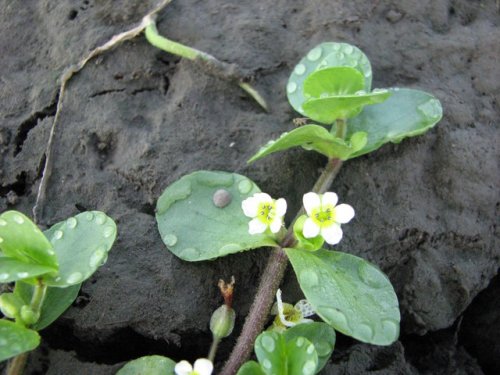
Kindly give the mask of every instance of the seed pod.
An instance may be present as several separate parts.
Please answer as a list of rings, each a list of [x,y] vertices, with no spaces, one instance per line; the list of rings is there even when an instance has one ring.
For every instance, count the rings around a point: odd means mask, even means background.
[[[214,338],[222,339],[229,336],[232,332],[234,327],[236,314],[234,310],[230,308],[225,305],[222,305],[217,309],[213,312],[210,322],[210,328],[213,334]]]

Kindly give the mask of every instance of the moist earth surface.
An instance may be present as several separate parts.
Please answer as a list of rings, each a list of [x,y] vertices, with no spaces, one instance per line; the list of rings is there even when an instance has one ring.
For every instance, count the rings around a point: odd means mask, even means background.
[[[500,333],[498,279],[494,279],[500,263],[497,223],[498,214],[499,158],[498,125],[500,35],[498,2],[457,0],[389,1],[225,1],[175,0],[158,14],[159,33],[234,63],[255,79],[253,83],[268,101],[271,112],[265,113],[236,86],[208,75],[195,64],[151,47],[142,35],[94,59],[69,81],[55,135],[53,167],[39,223],[46,227],[83,210],[103,210],[118,222],[119,236],[106,264],[84,285],[75,303],[57,322],[42,332],[43,345],[32,354],[26,374],[114,374],[125,362],[147,354],[163,354],[177,360],[205,357],[211,341],[208,320],[221,301],[216,281],[236,276],[234,306],[238,314],[234,335],[222,342],[216,368],[227,358],[248,311],[269,251],[265,249],[237,254],[209,262],[186,263],[167,251],[158,233],[154,215],[155,202],[164,189],[182,176],[199,169],[232,171],[247,175],[272,196],[288,198],[290,217],[298,210],[302,195],[311,188],[326,160],[305,150],[294,149],[249,165],[245,162],[265,143],[293,127],[292,120],[298,116],[286,101],[285,84],[294,66],[313,46],[326,41],[348,42],[361,48],[371,60],[375,87],[412,87],[432,93],[443,103],[444,119],[428,133],[347,162],[331,188],[356,209],[356,219],[344,228],[345,237],[337,249],[367,258],[386,272],[397,290],[402,313],[401,340],[388,347],[365,345],[341,336],[324,374],[492,374],[500,367],[498,341]],[[0,211],[13,208],[31,215],[46,158],[46,147],[58,100],[58,80],[65,69],[116,34],[132,27],[154,6],[154,1],[65,0],[20,2],[1,0],[0,31]],[[288,272],[282,286],[287,301],[303,298],[292,272]]]

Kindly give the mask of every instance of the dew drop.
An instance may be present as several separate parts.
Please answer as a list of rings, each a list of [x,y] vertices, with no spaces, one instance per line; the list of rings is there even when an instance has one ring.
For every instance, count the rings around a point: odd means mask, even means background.
[[[0,239],[0,243],[4,242],[4,240],[1,236]]]
[[[353,48],[351,45],[346,44],[343,49],[344,53],[349,55],[352,54],[354,49]]]
[[[176,235],[172,234],[166,234],[163,238],[164,243],[168,246],[173,246],[177,243],[178,239]]]
[[[91,256],[89,260],[89,265],[91,268],[95,268],[103,264],[103,259],[105,258],[106,254],[105,250],[103,247],[99,247]]]
[[[219,254],[222,255],[238,252],[241,250],[241,246],[238,244],[232,243],[222,246],[219,250]]]
[[[307,353],[307,354],[311,355],[315,350],[315,346],[311,344],[307,347],[306,351]]]
[[[343,52],[339,52],[338,54],[338,58],[340,59],[344,59],[345,58],[345,54]]]
[[[200,252],[198,249],[194,248],[185,248],[181,253],[181,258],[188,260],[198,259],[199,255],[200,257]]]
[[[319,314],[320,315],[326,317],[329,322],[333,322],[335,326],[336,325],[340,327],[345,329],[349,329],[351,327],[349,327],[346,315],[341,311],[339,309],[328,307],[319,307],[317,310]]]
[[[17,272],[17,277],[22,279],[28,277],[29,275],[29,273],[25,272],[19,272],[18,274]]]
[[[103,232],[103,236],[106,238],[108,238],[115,234],[116,230],[114,226],[108,226],[104,228]]]
[[[305,73],[306,69],[306,66],[303,64],[299,64],[295,67],[294,71],[297,75],[301,75]]]
[[[309,361],[306,361],[302,368],[302,371],[303,375],[315,374],[317,364],[316,361],[311,360],[307,360]]]
[[[85,215],[85,219],[89,221],[92,221],[94,218],[94,214],[91,212],[87,212]]]
[[[287,91],[290,95],[291,94],[295,92],[297,88],[297,84],[294,82],[289,82],[287,85]]]
[[[24,222],[24,218],[19,215],[13,215],[13,219],[16,223],[21,224],[25,223]]]
[[[0,276],[0,280],[4,280],[8,279],[10,275],[7,273],[1,273]]]
[[[387,91],[388,90],[384,89],[377,88],[372,91],[374,93],[386,93]]]
[[[238,189],[241,194],[248,194],[252,189],[253,185],[251,181],[245,179],[245,180],[240,181],[238,185]],[[270,141],[268,144],[272,144],[270,142],[273,142],[274,144],[274,141]]]
[[[77,218],[72,217],[68,219],[67,219],[66,223],[67,227],[71,229],[76,228],[76,227],[78,223],[76,219]]]
[[[304,345],[305,341],[303,337],[299,337],[296,341],[296,345],[299,349],[300,348]]]
[[[104,213],[100,212],[95,214],[95,222],[100,225],[104,224],[106,220],[106,217]]]
[[[275,343],[271,336],[264,336],[262,339],[261,343],[265,350],[269,352],[273,352],[275,349]]]
[[[313,287],[318,285],[319,281],[318,276],[315,270],[311,269],[306,269],[300,272],[300,280],[301,284],[305,287]]]
[[[394,339],[398,337],[399,335],[399,324],[396,322],[392,320],[387,319],[382,321],[382,327],[384,334],[385,337],[394,338]]]
[[[54,250],[53,250],[49,248],[49,249],[46,250],[48,254],[52,256],[55,255],[55,254]]]
[[[326,356],[330,353],[331,347],[327,342],[323,341],[319,341],[314,344],[314,345],[318,355],[321,356]]]
[[[268,359],[264,359],[263,364],[262,362],[263,367],[267,369],[271,369],[272,368],[272,364],[270,360]]]
[[[223,208],[227,206],[231,203],[232,199],[231,193],[228,191],[224,189],[218,189],[213,195],[212,199],[215,206],[219,208]]]
[[[6,226],[7,225],[7,221],[3,220],[5,219],[0,219],[0,226]]]
[[[322,54],[322,50],[321,47],[317,47],[313,49],[308,53],[307,58],[308,59],[311,61],[316,61],[320,58]]]
[[[357,325],[356,326],[354,330],[354,336],[360,340],[363,341],[368,342],[372,340],[374,332],[372,328],[369,325],[361,323]]]
[[[70,274],[66,280],[66,282],[70,284],[74,284],[79,282],[83,279],[83,275],[79,272],[75,272],[71,274]]]
[[[364,72],[364,76],[367,78],[371,76],[372,75],[371,70],[368,70]]]
[[[388,282],[385,276],[375,268],[367,263],[364,262],[359,265],[358,270],[358,274],[361,280],[367,285],[373,288],[378,289],[383,287]]]
[[[56,230],[54,233],[54,239],[56,239],[57,240],[62,238],[63,236],[63,232],[60,230]]]
[[[442,116],[442,111],[441,106],[438,100],[434,99],[430,99],[430,100],[423,104],[419,106],[418,105],[418,110],[426,117],[432,119],[436,119]]]

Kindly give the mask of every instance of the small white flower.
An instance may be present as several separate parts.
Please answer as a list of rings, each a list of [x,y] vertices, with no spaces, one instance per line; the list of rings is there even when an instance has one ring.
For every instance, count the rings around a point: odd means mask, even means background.
[[[176,375],[211,375],[213,371],[213,365],[211,361],[205,358],[201,358],[196,360],[194,364],[194,368],[188,361],[184,360],[177,363],[174,369]]]
[[[347,204],[341,204],[337,206],[338,198],[336,194],[331,191],[321,195],[311,192],[303,195],[303,201],[304,207],[309,217],[305,220],[303,228],[303,234],[305,238],[314,238],[320,234],[328,244],[333,245],[339,243],[342,237],[342,232],[340,224],[344,224],[349,222],[353,218],[355,213],[353,208]]]
[[[271,313],[277,315],[277,317],[274,322],[272,329],[276,331],[284,331],[288,327],[292,327],[298,324],[314,322],[311,320],[306,318],[315,314],[314,310],[307,300],[304,299],[299,301],[293,306],[290,304],[282,302],[281,291],[279,288],[276,293],[276,303],[273,307]]]
[[[272,199],[267,193],[255,193],[253,196],[246,199],[242,202],[242,207],[244,214],[252,219],[249,223],[249,234],[257,234],[265,232],[267,228],[270,228],[271,232],[275,233],[279,232],[283,224],[283,217],[286,213],[287,205],[285,199],[281,198],[277,200]]]

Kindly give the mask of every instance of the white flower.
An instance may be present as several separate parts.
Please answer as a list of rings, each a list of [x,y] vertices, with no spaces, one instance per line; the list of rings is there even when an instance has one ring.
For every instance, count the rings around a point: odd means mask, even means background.
[[[292,327],[298,324],[314,322],[311,320],[306,318],[315,314],[314,310],[307,300],[304,299],[299,301],[293,306],[287,303],[283,303],[281,297],[281,291],[279,288],[276,293],[276,303],[273,307],[271,313],[277,315],[277,317],[274,322],[272,329],[276,331],[284,331],[288,327]]]
[[[354,216],[354,210],[349,204],[341,204],[337,206],[338,198],[336,194],[331,191],[321,195],[311,192],[303,195],[303,203],[306,211],[309,216],[304,223],[303,230],[303,234],[305,238],[314,238],[320,234],[328,244],[334,245],[340,242],[342,236],[342,232],[340,224],[348,223]]]
[[[211,361],[205,358],[201,358],[196,360],[194,364],[194,368],[188,361],[184,360],[176,364],[174,370],[176,375],[211,375],[213,371],[213,365]]]
[[[253,196],[246,199],[242,202],[242,207],[244,214],[252,219],[249,223],[249,234],[257,234],[265,232],[268,226],[273,234],[279,232],[283,224],[283,217],[286,213],[287,205],[285,199],[281,198],[277,200],[272,199],[267,193],[255,193]]]

